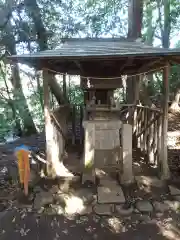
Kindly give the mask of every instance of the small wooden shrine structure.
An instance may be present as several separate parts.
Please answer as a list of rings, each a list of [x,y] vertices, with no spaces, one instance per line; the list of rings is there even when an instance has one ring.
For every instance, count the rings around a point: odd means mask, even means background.
[[[61,176],[62,156],[65,144],[65,137],[67,129],[66,122],[67,107],[63,105],[55,112],[51,111],[49,103],[49,88],[48,84],[50,72],[54,72],[66,74],[81,75],[81,86],[84,92],[84,114],[83,118],[84,136],[84,154],[83,161],[84,165],[83,176],[83,181],[91,179],[94,180],[94,169],[115,165],[119,171],[122,183],[129,183],[133,181],[132,158],[132,140],[134,136],[139,149],[148,156],[149,162],[156,161],[159,168],[160,177],[164,179],[169,179],[169,174],[167,150],[168,106],[169,87],[168,78],[170,65],[180,63],[180,50],[174,49],[170,49],[154,48],[136,40],[112,38],[113,39],[68,39],[62,40],[61,47],[55,50],[50,50],[17,56],[11,56],[12,60],[32,66],[39,70],[43,70],[44,105],[46,140],[48,170],[51,174],[53,169],[55,176]],[[162,106],[160,110],[137,105],[139,87],[137,75],[143,74],[149,72],[161,71],[163,68],[163,86],[164,92]],[[121,119],[122,107],[113,98],[113,91],[121,86],[121,75],[130,76],[133,83],[132,102],[128,106],[129,118],[126,122]]]

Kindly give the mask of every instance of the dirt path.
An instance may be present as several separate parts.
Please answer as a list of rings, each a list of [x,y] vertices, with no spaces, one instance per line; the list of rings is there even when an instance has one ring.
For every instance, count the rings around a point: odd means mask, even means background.
[[[133,229],[132,227],[128,229],[128,225],[124,225],[122,220],[120,218],[120,223],[115,230],[115,222],[113,225],[113,219],[108,217],[100,218],[93,216],[86,217],[82,217],[70,220],[64,217],[54,216],[41,216],[37,217],[36,215],[30,213],[25,215],[24,213],[20,213],[16,211],[8,211],[0,220],[0,240],[18,240],[22,238],[28,240],[59,240],[57,239],[66,240],[71,239],[76,240],[109,239],[115,240],[116,239],[131,240],[168,239],[179,239],[179,236],[175,231],[169,230],[169,233],[162,233],[157,223],[138,224]],[[171,234],[171,238],[167,236]]]

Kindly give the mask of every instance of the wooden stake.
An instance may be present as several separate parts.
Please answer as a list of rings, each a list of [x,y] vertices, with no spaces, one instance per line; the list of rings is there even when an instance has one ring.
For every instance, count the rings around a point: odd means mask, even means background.
[[[162,108],[163,110],[162,122],[162,126],[161,145],[161,155],[160,159],[161,171],[161,178],[164,179],[168,179],[170,176],[168,162],[168,154],[167,147],[167,143],[168,119],[168,108],[169,90],[169,84],[168,80],[169,74],[169,64],[167,61],[167,66],[164,68],[163,73],[163,93],[164,99]]]

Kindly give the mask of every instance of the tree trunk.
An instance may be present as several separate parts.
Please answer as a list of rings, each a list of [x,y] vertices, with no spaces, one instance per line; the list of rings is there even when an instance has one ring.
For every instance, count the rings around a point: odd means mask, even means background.
[[[36,74],[37,83],[37,87],[39,95],[40,104],[41,104],[42,111],[44,111],[43,97],[42,90],[40,82],[40,76],[38,72]]]
[[[153,17],[153,6],[150,0],[146,5],[145,8],[147,30],[146,33],[146,40],[145,40],[148,45],[153,45],[154,32],[155,28],[154,30],[152,23]],[[150,107],[153,106],[152,102],[149,96],[150,96],[149,87],[149,82],[151,82],[152,83],[154,79],[153,78],[153,74],[148,74],[147,78],[143,78],[141,82],[140,96],[140,100],[142,104]]]
[[[131,38],[138,39],[136,38],[141,38],[142,21],[143,13],[143,0],[129,0],[128,11],[128,37]]]
[[[24,129],[25,134],[30,135],[37,132],[36,128],[34,123],[30,112],[28,106],[27,102],[22,89],[19,73],[19,69],[17,64],[14,64],[13,68],[12,69],[12,84],[14,89],[14,93],[15,103],[18,103],[14,105],[16,106],[16,107],[19,111],[19,113],[22,119],[23,119]]]
[[[164,0],[164,27],[162,39],[162,44],[164,48],[169,48],[170,44],[170,37],[171,23],[170,8],[170,1],[168,0]]]
[[[64,100],[63,92],[62,92],[60,87],[58,83],[55,78],[54,74],[50,73],[49,72],[48,84],[50,88],[52,93],[53,93],[56,98],[57,101],[59,105],[67,103],[65,99]]]
[[[18,109],[20,116],[23,121],[25,133],[28,134],[32,134],[37,132],[36,129],[33,119],[29,110],[27,102],[22,89],[21,81],[19,73],[19,69],[17,63],[14,63],[14,65],[12,68],[12,83],[14,91],[14,96],[15,104],[17,101],[16,108]],[[12,27],[9,22],[6,26],[5,30],[6,32],[5,40],[6,48],[10,53],[11,55],[15,55],[17,54],[16,49],[16,45],[15,40],[12,29]]]
[[[143,0],[129,0],[128,11],[128,38],[131,38],[136,39],[141,38],[142,19],[143,7]],[[138,81],[140,80],[136,78],[138,77],[128,77],[127,82],[127,102],[131,104],[132,103],[134,103],[135,99],[135,90],[134,92],[135,86],[135,82],[133,81]],[[138,100],[137,98],[136,100]]]
[[[47,50],[48,48],[48,36],[42,20],[40,10],[36,0],[24,0],[25,5],[29,13],[29,14],[33,21],[37,35],[37,41],[39,46],[39,50],[42,51]],[[66,102],[64,98],[63,99],[63,94],[61,89],[54,76],[50,79],[48,79],[48,83],[52,93],[54,94],[59,104],[62,104]]]
[[[170,111],[173,112],[175,112],[180,111],[179,103],[180,97],[180,88],[178,88],[176,92],[174,100],[171,105],[170,107]]]
[[[17,136],[21,137],[23,134],[23,132],[21,126],[20,121],[17,115],[17,110],[16,108],[13,100],[9,99],[8,104],[10,107],[12,111],[12,115],[15,122],[15,127],[14,132]]]

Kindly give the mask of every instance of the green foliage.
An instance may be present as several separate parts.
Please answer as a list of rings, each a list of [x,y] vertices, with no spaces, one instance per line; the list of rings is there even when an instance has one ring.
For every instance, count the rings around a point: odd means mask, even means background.
[[[68,97],[71,104],[75,104],[78,105],[83,104],[84,99],[83,98],[83,93],[82,89],[79,86],[72,84],[71,84],[69,89],[68,87]]]
[[[46,31],[49,49],[58,47],[62,37],[103,37],[101,36],[116,37],[127,36],[128,10],[128,0],[52,0],[37,0],[37,4],[40,10],[40,15],[39,17],[42,21]],[[19,122],[23,129],[25,120],[27,120],[27,107],[33,117],[35,123],[40,131],[43,127],[44,123],[43,110],[43,98],[42,81],[38,84],[38,79],[35,74],[27,81],[30,85],[28,92],[23,82],[27,80],[25,76],[21,76],[21,83],[26,99],[21,91],[16,91],[12,85],[12,72],[3,67],[0,73],[0,138],[5,136],[7,132],[12,131]],[[37,39],[37,35],[32,17],[29,11],[25,6],[24,1],[15,1],[11,11],[10,21],[1,29],[0,36],[1,47],[0,48],[0,55],[4,54],[5,50],[21,53],[26,52],[36,52],[39,48]],[[179,1],[175,0],[164,1],[160,0],[146,0],[144,5],[143,20],[143,39],[149,44],[153,44],[156,39],[163,45],[163,37],[167,31],[170,25],[170,31],[168,36],[169,40],[179,31],[180,21],[180,6]],[[83,93],[80,87],[71,82],[69,86],[67,83],[67,93],[71,104],[83,104]],[[162,92],[162,78],[160,74],[155,74],[148,83],[148,92],[152,95]],[[180,86],[180,69],[178,65],[171,68],[170,83],[170,91],[175,92]],[[125,93],[122,89],[116,91],[117,98],[121,101],[124,101]],[[169,3],[170,9],[168,17],[165,10],[165,3]],[[0,4],[6,8],[9,2],[0,0]],[[170,22],[165,24],[165,19]],[[178,48],[180,44],[176,44]],[[15,49],[11,48],[15,45]]]

